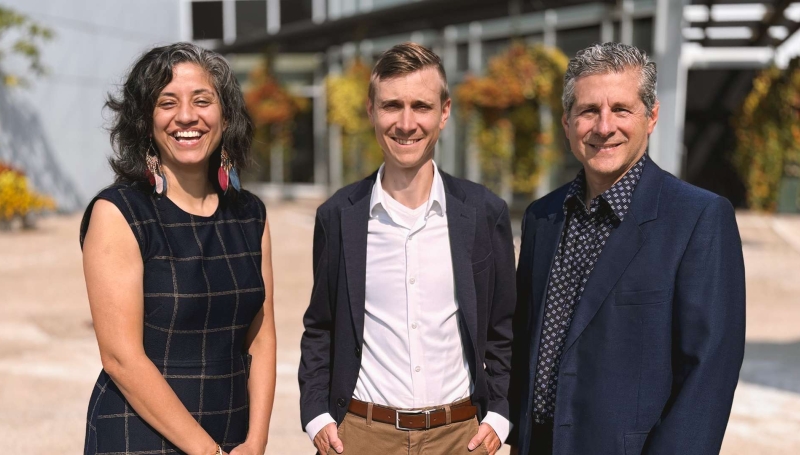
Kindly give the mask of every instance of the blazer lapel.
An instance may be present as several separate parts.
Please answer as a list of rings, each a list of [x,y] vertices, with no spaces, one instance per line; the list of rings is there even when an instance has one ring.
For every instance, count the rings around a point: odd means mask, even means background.
[[[470,359],[474,359],[477,352],[477,329],[478,323],[477,304],[472,266],[472,250],[475,239],[476,217],[476,209],[464,203],[466,195],[447,173],[440,172],[445,188],[447,206],[446,210],[456,297],[457,301],[469,339],[469,344],[465,343],[465,347],[471,347]],[[475,367],[475,360],[469,362],[471,369]]]
[[[577,304],[571,325],[569,329],[563,352],[566,352],[587,326],[619,279],[644,242],[645,237],[632,213],[628,213],[624,220],[611,234],[589,278],[581,298]]]
[[[591,321],[647,238],[639,225],[655,219],[657,215],[661,184],[665,173],[652,160],[648,160],[639,183],[634,191],[631,209],[617,228],[613,230],[590,276],[580,300],[577,304],[571,325],[569,329],[563,352],[567,352]]]
[[[363,334],[365,311],[365,293],[368,225],[369,219],[369,207],[371,191],[376,174],[373,174],[358,185],[350,197],[352,205],[341,210],[341,225],[342,245],[344,254],[347,285],[352,321],[358,346],[363,345]]]
[[[475,234],[476,209],[468,206],[451,194],[446,194],[447,204],[447,216],[455,289],[458,306],[462,313],[466,324],[473,349],[477,352],[477,305],[472,267],[472,250]]]

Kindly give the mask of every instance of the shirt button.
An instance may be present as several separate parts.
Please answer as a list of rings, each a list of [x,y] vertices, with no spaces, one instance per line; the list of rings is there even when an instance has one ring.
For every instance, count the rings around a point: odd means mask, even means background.
[[[421,367],[420,366],[416,366],[415,368],[415,372],[419,372],[421,371]]]
[[[413,328],[411,329],[415,329],[417,328],[417,324],[415,321],[414,323],[412,323],[411,327]]]
[[[411,277],[413,278],[410,278],[409,283],[413,285],[413,283],[414,285],[416,281],[415,278]]]

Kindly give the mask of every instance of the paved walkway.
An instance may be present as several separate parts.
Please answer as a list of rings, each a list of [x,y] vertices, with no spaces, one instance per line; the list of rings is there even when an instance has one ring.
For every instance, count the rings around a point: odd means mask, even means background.
[[[86,405],[100,367],[83,281],[80,250],[78,244],[78,216],[43,219],[38,230],[30,232],[0,232],[0,442],[8,453],[41,454],[80,454],[85,430]],[[800,217],[772,217],[743,213],[738,217],[744,245],[748,285],[748,320],[746,357],[722,454],[728,455],[786,455],[800,453],[800,264]],[[297,371],[302,318],[311,288],[311,243],[315,204],[302,202],[289,204],[270,204],[270,218],[273,235],[276,290],[276,317],[279,343],[277,396],[267,453],[293,455],[314,452],[299,423]]]

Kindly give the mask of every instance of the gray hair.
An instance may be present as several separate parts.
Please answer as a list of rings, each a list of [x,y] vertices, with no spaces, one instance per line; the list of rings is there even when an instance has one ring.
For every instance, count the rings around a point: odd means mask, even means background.
[[[608,42],[601,44],[595,44],[577,52],[576,56],[570,60],[564,79],[564,88],[562,98],[563,110],[568,116],[575,102],[575,83],[579,78],[597,74],[620,73],[628,69],[635,69],[640,71],[639,95],[646,108],[646,114],[649,118],[656,103],[656,91],[657,73],[655,63],[651,61],[645,52],[633,46],[620,43]]]

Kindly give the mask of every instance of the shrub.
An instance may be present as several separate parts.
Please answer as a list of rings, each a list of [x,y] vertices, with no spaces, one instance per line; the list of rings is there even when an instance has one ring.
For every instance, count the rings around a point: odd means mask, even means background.
[[[44,210],[52,210],[56,208],[55,202],[49,197],[40,194],[30,189],[28,180],[24,173],[10,166],[0,162],[0,221],[9,222],[17,217],[24,218],[32,213]]]

